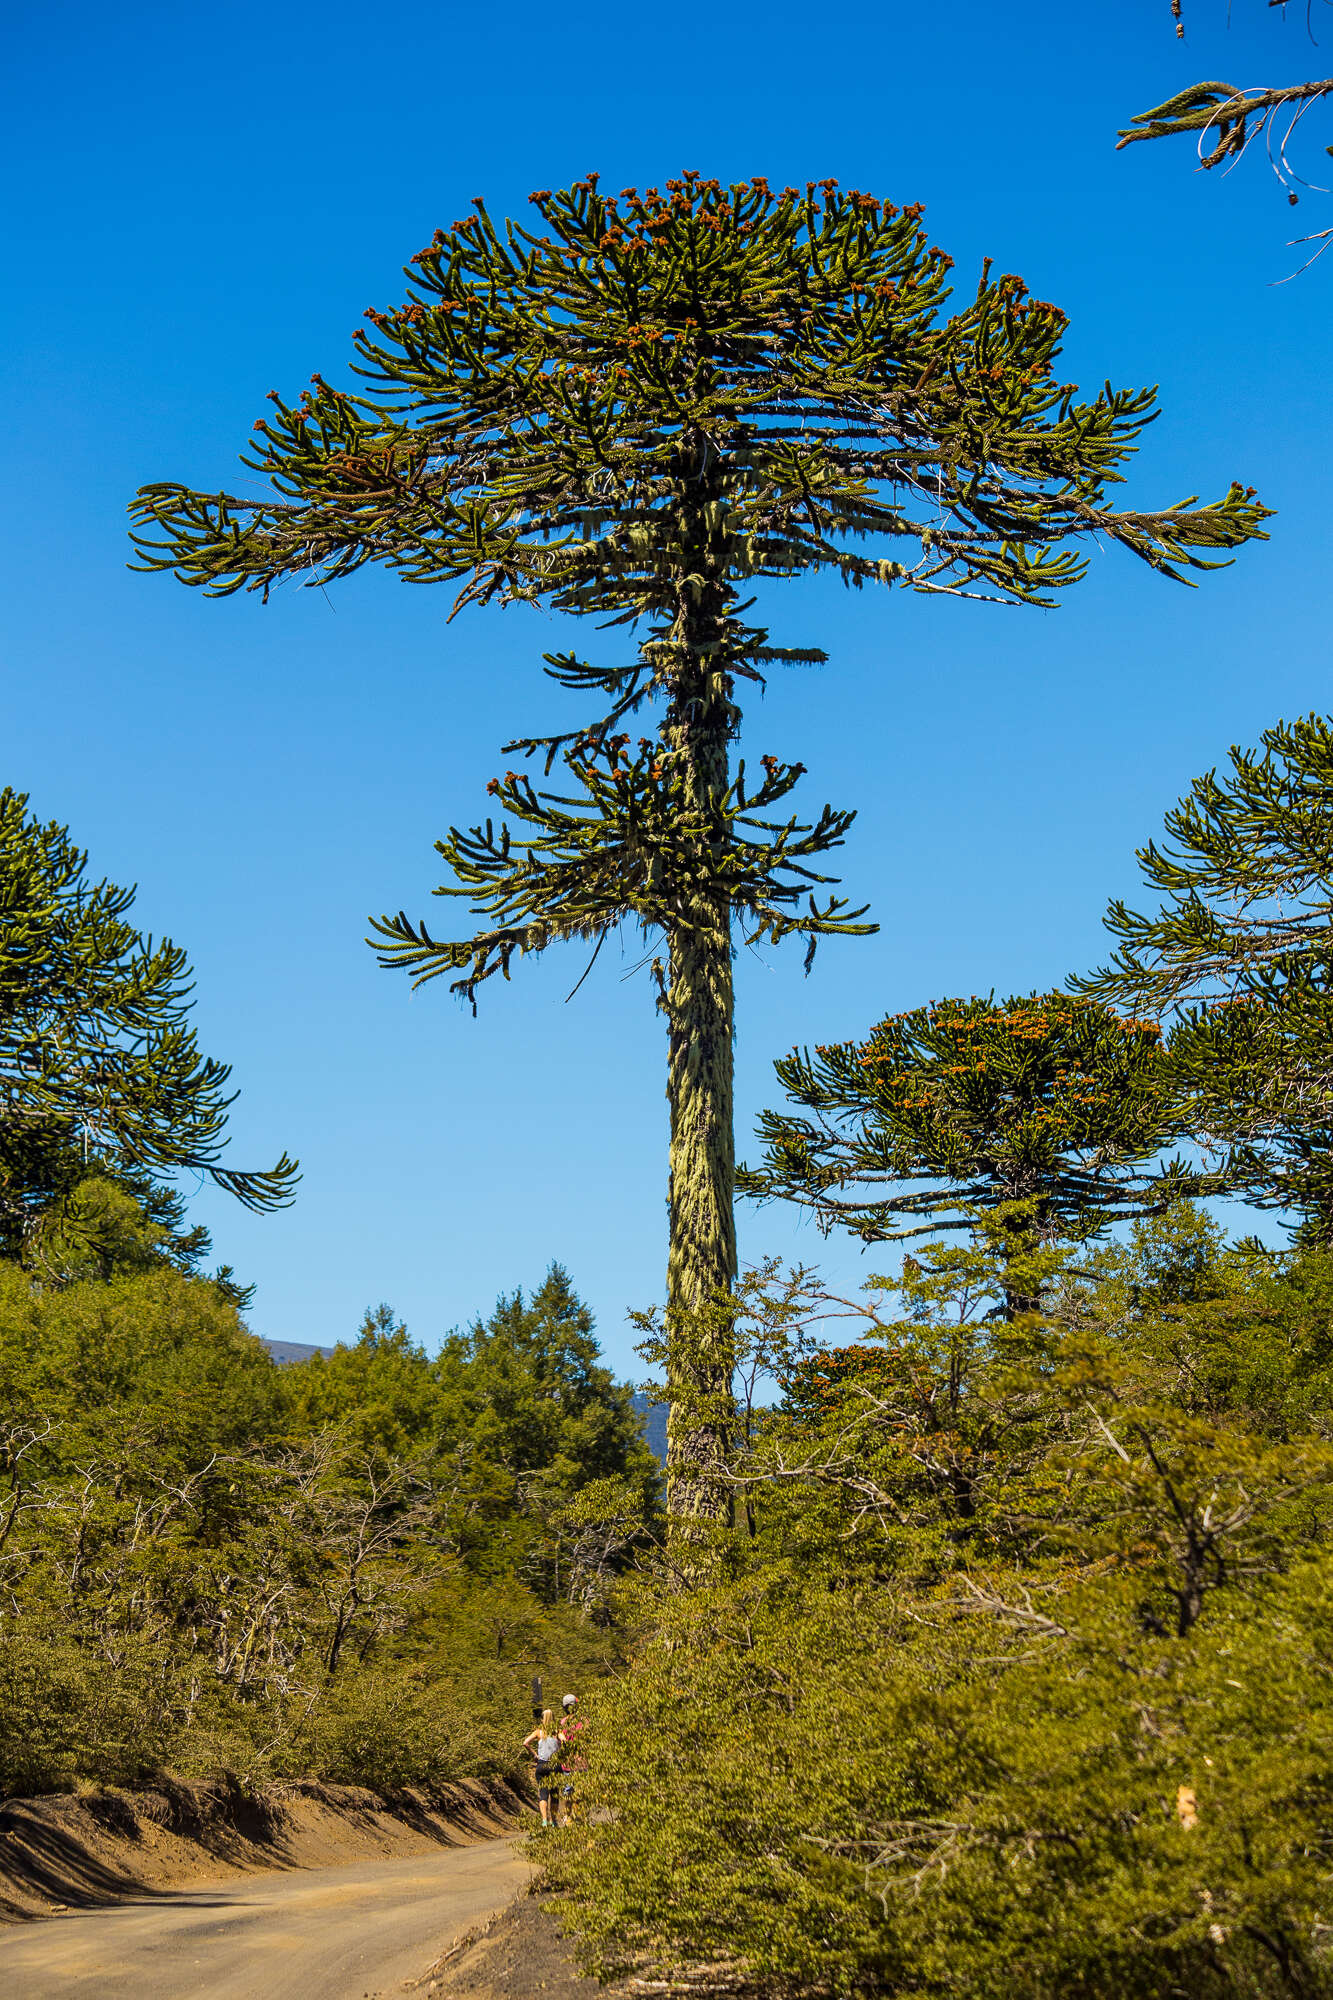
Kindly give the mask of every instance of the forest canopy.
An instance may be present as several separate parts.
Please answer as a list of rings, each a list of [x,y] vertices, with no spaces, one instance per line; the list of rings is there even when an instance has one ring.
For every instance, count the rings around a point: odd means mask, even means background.
[[[602,1674],[623,1644],[606,1617],[608,1583],[656,1521],[658,1472],[625,1391],[598,1362],[591,1318],[557,1267],[529,1301],[516,1292],[432,1362],[386,1307],[368,1315],[357,1339],[300,1364],[279,1367],[216,1282],[133,1259],[123,1271],[45,1287],[12,1262],[0,1264],[0,1792],[31,1792],[89,1779],[134,1785],[167,1768],[189,1775],[229,1768],[248,1784],[309,1773],[385,1787],[516,1767],[531,1673]],[[550,1399],[557,1376],[572,1387],[567,1403]]]

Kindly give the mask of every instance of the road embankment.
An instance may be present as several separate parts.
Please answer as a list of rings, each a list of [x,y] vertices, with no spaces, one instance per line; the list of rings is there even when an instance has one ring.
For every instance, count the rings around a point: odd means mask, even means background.
[[[520,1826],[527,1802],[516,1788],[501,1779],[464,1779],[450,1784],[384,1796],[356,1787],[304,1781],[249,1793],[231,1780],[191,1785],[167,1780],[143,1792],[100,1791],[0,1803],[0,1922],[37,1918],[67,1909],[94,1907],[258,1871],[310,1869],[414,1855],[493,1839]]]

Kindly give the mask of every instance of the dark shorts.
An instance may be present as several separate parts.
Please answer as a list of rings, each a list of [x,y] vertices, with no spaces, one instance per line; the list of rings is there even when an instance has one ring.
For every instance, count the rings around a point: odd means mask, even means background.
[[[558,1773],[548,1772],[543,1774],[539,1773],[537,1779],[537,1792],[539,1800],[545,1800],[554,1803],[558,1795],[560,1783],[560,1777]]]

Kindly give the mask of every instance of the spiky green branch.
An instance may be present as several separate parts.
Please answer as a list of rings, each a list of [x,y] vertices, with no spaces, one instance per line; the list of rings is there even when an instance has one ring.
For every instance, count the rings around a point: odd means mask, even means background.
[[[868,1244],[975,1228],[978,1213],[1002,1214],[1016,1255],[1057,1235],[1096,1235],[1113,1222],[1156,1213],[1203,1182],[1179,1161],[1157,1158],[1183,1131],[1178,1090],[1155,1023],[1119,1016],[1090,1000],[1054,994],[944,1000],[885,1018],[865,1040],[794,1050],[774,1066],[790,1107],[761,1113],[762,1161],[737,1173],[740,1191],[762,1198],[782,1197],[809,1209],[821,1228],[845,1227]]]
[[[147,939],[127,920],[136,891],[87,876],[87,854],[73,844],[65,827],[30,816],[25,795],[0,791],[0,1211],[11,1230],[24,1227],[32,1187],[53,1150],[76,1148],[92,1161],[133,1172],[187,1170],[203,1174],[255,1211],[285,1205],[292,1197],[297,1165],[285,1155],[270,1172],[245,1171],[224,1164],[230,1067],[201,1055],[188,1020],[191,986],[186,952],[169,939]]]
[[[402,912],[376,920],[382,963],[409,971],[416,985],[454,971],[452,989],[474,1005],[477,986],[496,973],[508,978],[513,957],[539,953],[558,940],[595,939],[626,922],[670,938],[695,929],[700,911],[716,904],[739,915],[746,943],[779,942],[793,933],[805,939],[807,970],[821,936],[867,934],[873,927],[835,895],[821,905],[813,890],[834,880],[809,864],[842,844],[856,815],[826,805],[813,823],[766,816],[793,791],[805,768],[765,757],[760,785],[751,795],[743,759],[727,791],[705,815],[690,798],[683,758],[658,741],[643,738],[631,757],[628,736],[613,736],[562,760],[578,788],[573,796],[538,791],[529,775],[511,770],[488,786],[500,809],[536,832],[516,839],[507,823],[455,828],[436,846],[454,877],[435,893],[468,898],[474,911],[493,920],[467,938],[445,942]]]
[[[1226,1177],[1261,1205],[1295,1210],[1319,1239],[1333,1242],[1333,757],[1333,723],[1314,715],[1264,731],[1258,752],[1233,746],[1227,772],[1205,772],[1165,818],[1165,838],[1138,851],[1139,866],[1160,907],[1145,914],[1114,900],[1105,919],[1117,946],[1108,963],[1078,984],[1083,991],[1160,1016],[1171,1023],[1171,1056],[1188,1091],[1195,1125],[1226,1158]]]

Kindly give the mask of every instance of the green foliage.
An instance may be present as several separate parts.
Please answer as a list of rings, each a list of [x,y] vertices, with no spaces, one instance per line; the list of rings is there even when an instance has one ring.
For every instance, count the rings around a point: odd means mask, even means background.
[[[330,1356],[317,1353],[288,1371],[285,1377],[300,1424],[315,1430],[337,1425],[347,1428],[364,1447],[375,1446],[394,1454],[422,1447],[431,1436],[435,1397],[430,1361],[387,1304],[367,1312],[354,1344],[339,1343]]]
[[[245,1330],[234,1307],[211,1285],[166,1268],[55,1289],[37,1286],[14,1266],[0,1265],[0,1406],[11,1419],[20,1412],[73,1429],[73,1435],[91,1438],[143,1420],[178,1429],[202,1452],[238,1444],[276,1429],[281,1421],[281,1379],[262,1344]]]
[[[102,1279],[169,1266],[192,1276],[212,1244],[205,1228],[181,1228],[186,1205],[176,1191],[156,1184],[134,1170],[90,1173],[86,1170],[64,1177],[46,1193],[41,1207],[30,1186],[26,1228],[11,1232],[13,1257],[50,1284],[93,1278]]]
[[[436,1783],[477,1769],[490,1742],[502,1743],[504,1736],[481,1727],[469,1701],[452,1700],[435,1673],[398,1667],[391,1673],[338,1674],[296,1732],[289,1755],[294,1768],[318,1772],[329,1780],[387,1791]],[[518,1732],[522,1710],[509,1714],[509,1734]]]
[[[72,844],[66,828],[31,817],[26,797],[7,789],[0,793],[0,1030],[5,1076],[5,1115],[0,1124],[0,1215],[10,1255],[22,1246],[32,1221],[79,1178],[130,1175],[129,1195],[142,1196],[141,1176],[182,1167],[203,1173],[254,1209],[289,1201],[296,1168],[285,1156],[269,1173],[247,1173],[223,1165],[230,1068],[200,1054],[188,1018],[191,986],[186,953],[169,940],[147,941],[127,920],[135,891],[87,877],[87,855]],[[67,1252],[75,1215],[67,1207],[59,1220]]]
[[[1109,1601],[1069,1637],[1040,1639],[1015,1616],[1006,1631],[979,1615],[922,1627],[917,1609],[818,1591],[733,1589],[708,1603],[708,1622],[665,1637],[630,1680],[603,1691],[593,1714],[594,1795],[625,1810],[613,1833],[586,1828],[547,1862],[557,1880],[574,1885],[586,1934],[604,1965],[663,1953],[784,1992],[989,1996],[1245,1996],[1328,1993],[1330,1981],[1317,1940],[1325,1917],[1330,1693],[1325,1651],[1333,1602],[1326,1567],[1299,1566],[1242,1619],[1221,1621],[1189,1646],[1142,1639]],[[660,1782],[643,1769],[646,1733]]]
[[[22,1189],[22,1201],[0,1210],[0,1255],[40,1268],[44,1276],[59,1281],[87,1263],[98,1266],[98,1275],[110,1275],[116,1263],[119,1225],[114,1225],[107,1241],[100,1239],[97,1211],[108,1207],[106,1196],[95,1195],[90,1210],[79,1194],[86,1182],[105,1184],[136,1204],[144,1223],[156,1232],[151,1244],[160,1258],[193,1272],[212,1248],[210,1233],[202,1226],[186,1224],[186,1201],[176,1189],[124,1161],[99,1157],[49,1125],[13,1126],[7,1138],[10,1185]],[[150,1245],[146,1233],[131,1253],[135,1256]],[[126,1213],[118,1203],[110,1202],[108,1212]],[[85,1210],[76,1223],[73,1211]]]
[[[656,1478],[655,1462],[643,1443],[629,1388],[618,1384],[600,1360],[590,1311],[578,1299],[564,1270],[555,1264],[529,1302],[521,1292],[500,1299],[490,1319],[445,1340],[435,1367],[441,1437],[451,1448],[468,1438],[481,1459],[508,1472],[518,1486],[565,1497],[594,1481],[621,1477],[635,1482],[650,1501]]]
[[[1223,2000],[1332,1993],[1327,1894],[1333,1592],[1333,1385],[1325,1355],[1333,1281],[1324,1259],[1226,1249],[1195,1210],[1140,1223],[1131,1244],[1095,1253],[1052,1245],[1023,1282],[1042,1309],[1008,1320],[991,1311],[1007,1280],[995,1223],[972,1246],[928,1249],[898,1289],[877,1284],[862,1311],[805,1283],[750,1302],[788,1396],[731,1454],[729,1476],[747,1502],[710,1588],[656,1608],[655,1635],[623,1679],[600,1686],[591,1712],[589,1803],[605,1807],[546,1859],[596,1960],[693,1968],[697,1983],[790,1992],[1050,1999],[1058,1994]],[[820,1351],[831,1321],[856,1318],[857,1348]]]
[[[1333,724],[1312,716],[1265,731],[1260,752],[1232,748],[1228,773],[1206,772],[1165,819],[1165,843],[1149,843],[1138,856],[1146,882],[1162,899],[1160,909],[1146,916],[1114,901],[1105,920],[1118,945],[1110,963],[1079,984],[1083,991],[1172,1020],[1169,1054],[1190,1129],[1223,1156],[1225,1178],[1259,1206],[1298,1211],[1311,1234],[1326,1241],[1333,1230],[1333,1159],[1326,1136],[1333,1107],[1333,848]]]
[[[248,502],[165,484],[144,488],[136,505],[144,562],[222,594],[295,576],[322,582],[382,560],[412,581],[463,581],[463,599],[550,598],[560,609],[675,617],[682,546],[681,454],[706,439],[718,472],[716,536],[728,575],[742,580],[834,566],[851,582],[899,580],[918,590],[968,586],[1035,601],[1081,572],[1061,542],[1101,531],[1168,573],[1251,536],[1263,515],[1235,488],[1217,507],[1117,514],[1103,496],[1152,413],[1151,391],[1106,391],[1084,404],[1052,372],[1065,317],[1013,278],[984,276],[973,301],[942,319],[951,260],[930,245],[920,215],[828,181],[774,194],[762,178],[727,188],[688,172],[665,189],[603,197],[594,174],[566,190],[533,194],[540,234],[510,222],[497,232],[483,204],[413,258],[407,304],[367,315],[374,331],[357,336],[359,396],[316,379],[294,407],[276,396],[247,465],[269,483],[272,497]],[[925,556],[906,570],[854,545],[865,539],[912,542]]]
[[[632,1517],[631,1541],[655,1519],[659,1472],[631,1406],[631,1395],[601,1363],[591,1315],[556,1264],[529,1302],[521,1292],[500,1299],[490,1319],[448,1337],[432,1362],[384,1306],[368,1316],[358,1341],[290,1371],[292,1393],[303,1423],[348,1425],[361,1440],[391,1452],[427,1451],[433,1456],[441,1489],[441,1529],[455,1553],[476,1573],[494,1577],[518,1570],[544,1599],[596,1589],[576,1548],[579,1533],[566,1533],[565,1512],[576,1495],[609,1486],[621,1520]]]
[[[622,922],[633,921],[646,934],[672,934],[680,925],[682,885],[691,880],[739,919],[746,943],[778,943],[792,933],[805,938],[808,971],[820,937],[865,935],[877,928],[836,895],[818,904],[813,889],[835,880],[812,864],[843,844],[856,814],[825,806],[813,822],[770,816],[795,787],[806,767],[766,756],[758,788],[748,791],[743,759],[730,786],[701,810],[687,756],[679,745],[641,737],[636,756],[628,752],[629,737],[593,731],[561,760],[575,787],[573,797],[537,789],[527,775],[509,771],[487,789],[534,836],[515,839],[507,822],[451,831],[436,847],[455,877],[435,893],[472,898],[472,909],[495,920],[470,938],[444,944],[402,915],[378,919],[373,927],[385,941],[381,963],[412,971],[418,985],[453,970],[462,974],[451,986],[475,1005],[476,987],[497,972],[508,978],[511,960],[561,939],[599,939]]]
[[[251,1779],[309,1772],[383,1786],[517,1766],[532,1672],[579,1680],[619,1654],[607,1590],[654,1522],[657,1482],[623,1392],[598,1361],[591,1318],[557,1270],[529,1306],[517,1294],[438,1362],[429,1361],[386,1307],[369,1316],[356,1344],[292,1369],[278,1368],[217,1282],[188,1277],[152,1255],[107,1279],[72,1277],[56,1288],[0,1263],[0,1792],[50,1788],[89,1778],[134,1784],[168,1764],[187,1773],[230,1768]],[[613,1486],[620,1498],[617,1531],[564,1516],[560,1503]],[[498,1421],[490,1398],[501,1381],[506,1392]]]
[[[1120,1017],[1101,1005],[1054,993],[1006,999],[944,1000],[884,1019],[866,1040],[795,1050],[775,1065],[777,1078],[798,1110],[761,1113],[762,1165],[738,1170],[738,1188],[754,1196],[782,1196],[810,1209],[823,1229],[844,1225],[868,1243],[974,1228],[977,1215],[1005,1213],[1016,1248],[1027,1235],[1098,1234],[1112,1222],[1163,1209],[1190,1183],[1181,1161],[1148,1166],[1183,1129],[1174,1083],[1155,1023]]]

